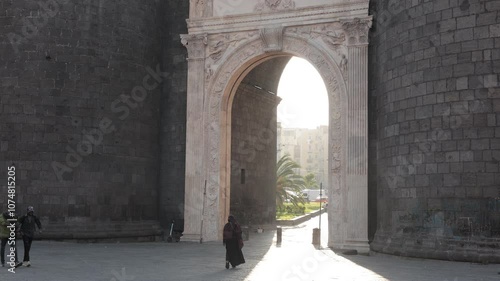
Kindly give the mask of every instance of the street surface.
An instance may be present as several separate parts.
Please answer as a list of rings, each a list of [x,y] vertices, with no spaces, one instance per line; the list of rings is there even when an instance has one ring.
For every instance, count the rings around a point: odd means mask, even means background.
[[[14,274],[8,272],[8,267],[0,268],[0,281],[26,281],[30,280],[43,281],[148,281],[171,280],[207,281],[238,280],[266,281],[270,280],[297,281],[303,280],[382,281],[421,281],[425,280],[440,281],[473,281],[500,280],[500,265],[490,265],[405,258],[373,253],[371,256],[345,256],[335,253],[326,247],[327,238],[326,227],[327,218],[325,213],[322,217],[322,236],[323,248],[317,251],[312,245],[312,229],[318,227],[318,217],[298,226],[292,227],[283,227],[283,241],[281,246],[276,246],[276,231],[265,231],[261,233],[252,233],[243,250],[246,260],[245,264],[234,269],[224,269],[225,248],[218,242],[209,242],[201,244],[188,242],[170,243],[161,242],[151,243],[118,243],[86,244],[45,241],[34,241],[31,253],[32,266],[18,268]],[[24,253],[21,245],[19,254]]]

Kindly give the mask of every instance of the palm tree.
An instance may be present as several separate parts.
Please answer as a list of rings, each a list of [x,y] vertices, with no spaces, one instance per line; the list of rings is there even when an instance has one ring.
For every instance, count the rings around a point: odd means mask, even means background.
[[[302,191],[305,186],[304,178],[298,174],[294,171],[301,166],[294,161],[293,160],[290,155],[286,154],[280,159],[277,164],[276,203],[278,207],[281,207],[285,201],[289,200],[292,204],[297,205],[301,203],[304,203],[304,199],[302,195]]]
[[[319,189],[318,183],[317,183],[315,174],[311,173],[308,173],[304,178],[305,183],[305,187],[308,189]]]

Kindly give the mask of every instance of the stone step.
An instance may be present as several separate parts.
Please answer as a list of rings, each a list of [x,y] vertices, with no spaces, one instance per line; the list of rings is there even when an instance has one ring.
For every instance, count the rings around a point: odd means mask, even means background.
[[[124,238],[134,240],[135,237],[140,240],[148,237],[150,238],[145,240],[156,240],[164,235],[168,231],[161,228],[159,222],[155,221],[141,221],[133,222],[130,221],[126,222],[105,222],[67,223],[61,222],[53,223],[49,223],[44,226],[42,234],[37,235],[37,239],[62,240],[70,240],[74,239],[79,240],[100,240],[119,239]]]

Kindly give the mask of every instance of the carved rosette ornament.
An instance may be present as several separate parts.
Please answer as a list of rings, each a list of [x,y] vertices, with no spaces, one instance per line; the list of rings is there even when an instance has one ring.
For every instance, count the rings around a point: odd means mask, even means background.
[[[294,9],[296,5],[294,0],[262,0],[255,6],[254,11],[259,12],[266,12],[270,11],[283,10]]]
[[[357,18],[352,21],[343,21],[343,27],[347,36],[347,43],[350,45],[368,45],[368,32],[372,25],[372,18],[365,19],[361,19]]]
[[[205,51],[208,40],[207,41],[207,37],[206,33],[201,35],[181,35],[181,43],[187,48],[188,52],[188,56],[187,60],[204,60],[205,58]]]

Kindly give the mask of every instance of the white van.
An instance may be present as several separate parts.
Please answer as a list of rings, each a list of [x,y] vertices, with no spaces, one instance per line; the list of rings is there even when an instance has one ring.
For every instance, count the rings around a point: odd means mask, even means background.
[[[304,189],[302,192],[304,198],[311,202],[318,201],[320,200],[320,190],[318,189]],[[323,188],[321,198],[323,202],[326,202],[328,198],[328,197],[324,189]]]

